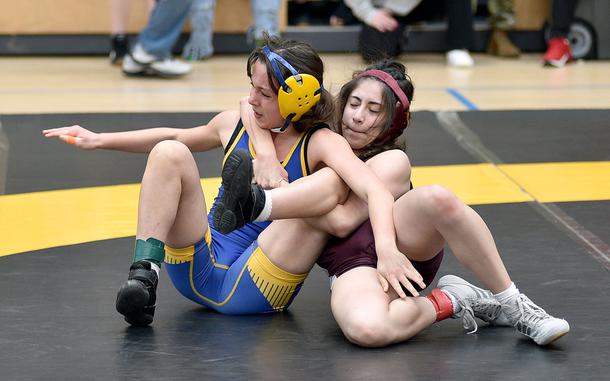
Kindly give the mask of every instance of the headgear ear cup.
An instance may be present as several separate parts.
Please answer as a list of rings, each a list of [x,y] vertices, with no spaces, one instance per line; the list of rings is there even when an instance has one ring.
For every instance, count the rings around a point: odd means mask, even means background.
[[[282,57],[268,48],[270,47],[264,46],[262,50],[272,66],[274,74],[280,85],[278,92],[278,101],[280,114],[285,120],[284,126],[274,132],[284,132],[291,122],[297,121],[314,106],[319,102],[321,93],[323,89],[318,80],[312,75],[298,73],[295,68]],[[292,75],[285,80],[284,79],[279,68],[278,63],[288,69]]]
[[[390,131],[386,134],[385,138],[394,138],[401,134],[405,127],[407,122],[407,113],[410,106],[410,102],[404,92],[400,87],[397,81],[389,74],[381,70],[368,70],[359,74],[358,77],[373,77],[379,79],[389,87],[399,100],[395,108],[394,119]]]
[[[289,118],[290,115],[294,115],[290,120],[297,121],[320,100],[321,89],[318,81],[314,76],[307,74],[299,74],[301,80],[300,84],[294,75],[286,79],[285,82],[288,88],[288,92],[281,87],[278,92],[278,100],[280,112],[283,118]]]

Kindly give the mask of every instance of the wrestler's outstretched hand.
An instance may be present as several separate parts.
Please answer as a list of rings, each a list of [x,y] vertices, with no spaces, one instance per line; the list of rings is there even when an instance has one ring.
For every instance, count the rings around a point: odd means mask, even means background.
[[[387,249],[382,253],[378,252],[378,261],[377,265],[378,277],[384,291],[388,292],[390,284],[400,298],[405,298],[406,294],[402,288],[401,284],[414,296],[419,296],[418,292],[413,286],[412,282],[416,283],[423,289],[426,287],[420,274],[413,266],[406,256],[400,252],[396,247],[391,249]]]
[[[79,148],[84,149],[96,149],[99,141],[99,134],[90,131],[78,125],[62,127],[41,131],[46,138],[58,138],[66,143],[74,145]]]

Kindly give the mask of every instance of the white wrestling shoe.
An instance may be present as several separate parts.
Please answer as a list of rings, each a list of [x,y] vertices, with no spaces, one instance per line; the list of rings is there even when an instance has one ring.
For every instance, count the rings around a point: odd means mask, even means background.
[[[570,328],[568,322],[563,319],[556,318],[550,315],[543,309],[535,304],[525,294],[520,294],[516,297],[514,306],[506,304],[502,306],[502,311],[508,321],[514,321],[514,325],[518,332],[519,332],[535,341],[539,345],[547,345],[557,340],[569,332]]]
[[[461,310],[454,314],[451,318],[462,318],[464,327],[469,333],[476,333],[478,326],[474,318],[474,316],[488,323],[500,325],[496,321],[502,310],[502,306],[493,295],[490,291],[479,288],[471,284],[459,277],[452,275],[447,275],[440,278],[437,286],[440,290],[449,294],[457,301],[461,308]]]

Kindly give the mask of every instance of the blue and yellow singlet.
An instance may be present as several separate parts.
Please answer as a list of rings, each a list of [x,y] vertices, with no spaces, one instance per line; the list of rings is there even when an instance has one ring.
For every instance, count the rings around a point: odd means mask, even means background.
[[[291,274],[275,266],[266,256],[258,246],[257,237],[271,222],[248,223],[243,227],[228,234],[221,234],[212,226],[212,217],[217,197],[208,216],[209,229],[201,241],[190,247],[177,249],[166,247],[165,263],[170,278],[179,292],[188,298],[222,313],[238,314],[264,313],[284,310],[290,304],[298,292],[307,274]],[[310,174],[307,162],[307,143],[317,127],[301,133],[282,163],[288,174],[290,182]],[[225,150],[225,159],[236,148],[248,150],[254,159],[255,153],[244,126],[240,120]],[[223,190],[221,185],[218,195],[221,196]]]

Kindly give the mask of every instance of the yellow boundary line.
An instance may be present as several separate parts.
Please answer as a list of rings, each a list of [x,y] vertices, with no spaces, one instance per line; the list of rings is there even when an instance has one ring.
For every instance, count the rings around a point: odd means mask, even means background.
[[[39,192],[0,196],[0,256],[4,256],[47,248],[131,236],[135,235],[139,184],[120,185]],[[469,205],[528,202],[535,200],[541,202],[564,202],[610,200],[610,162],[569,162],[565,163],[535,163],[494,165],[490,164],[478,164],[414,167],[413,172],[413,181],[416,186],[440,184],[452,190]],[[207,178],[201,180],[207,202],[209,208],[220,184],[220,178]]]

